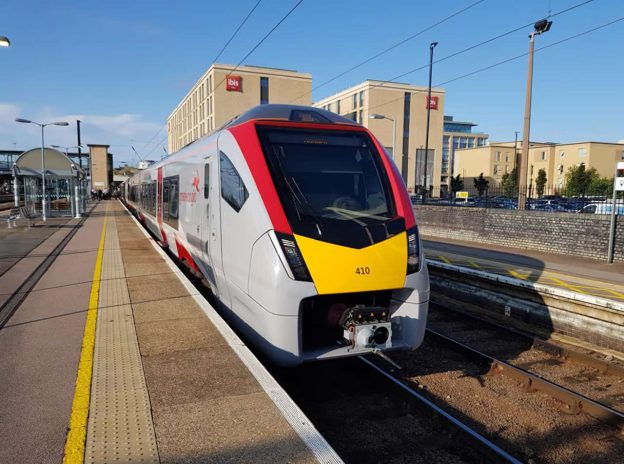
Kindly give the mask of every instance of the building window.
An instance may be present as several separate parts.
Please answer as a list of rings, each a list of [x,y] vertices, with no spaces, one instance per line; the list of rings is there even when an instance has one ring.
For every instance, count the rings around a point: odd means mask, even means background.
[[[357,112],[355,111],[352,112],[345,116],[355,122],[357,122]]]
[[[340,100],[337,100],[336,103],[336,113],[339,114],[340,114]]]
[[[565,151],[560,151],[559,154],[562,159],[565,155]]]
[[[620,153],[620,159],[623,160],[624,160],[624,151],[623,149]]]
[[[510,170],[509,168],[511,167],[508,165],[506,165],[505,168],[505,173],[509,174]]]
[[[360,106],[364,106],[364,91],[360,91],[359,94],[359,104]]]
[[[496,162],[500,162],[501,160],[501,153],[500,151],[496,151],[495,154],[495,160]]]
[[[248,192],[238,172],[228,157],[222,152],[220,152],[220,167],[221,189],[221,197],[238,213],[248,198]]]
[[[499,171],[499,165],[494,165],[493,168],[493,173],[494,175],[498,175]]]
[[[361,108],[359,111],[359,121],[357,121],[361,124],[363,124],[363,111]]]
[[[542,161],[546,161],[547,159],[547,153],[546,151],[542,151],[541,154],[541,159]]]
[[[407,184],[408,172],[408,158],[405,154],[409,153],[409,134],[410,118],[411,96],[411,92],[404,92],[404,104],[403,125],[402,156],[401,172],[404,180]]]
[[[269,102],[269,78],[267,77],[261,77],[260,80],[260,103],[263,104],[268,104]]]
[[[585,157],[587,154],[587,149],[585,148],[578,148],[578,156],[581,157]]]
[[[353,109],[356,109],[357,105],[357,95],[355,92],[352,96],[352,105]]]

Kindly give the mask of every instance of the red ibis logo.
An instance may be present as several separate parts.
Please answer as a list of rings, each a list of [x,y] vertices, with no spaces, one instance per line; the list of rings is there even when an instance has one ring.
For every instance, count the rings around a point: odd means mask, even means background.
[[[438,110],[438,103],[439,97],[437,96],[431,96],[431,98],[429,101],[429,97],[426,97],[427,103],[428,108],[434,110]]]
[[[242,92],[242,77],[240,76],[236,76],[230,75],[226,77],[226,90],[229,91],[235,91]]]
[[[200,191],[200,187],[199,185],[200,183],[199,174],[196,174],[193,178],[192,185],[195,189],[197,193],[198,192]]]

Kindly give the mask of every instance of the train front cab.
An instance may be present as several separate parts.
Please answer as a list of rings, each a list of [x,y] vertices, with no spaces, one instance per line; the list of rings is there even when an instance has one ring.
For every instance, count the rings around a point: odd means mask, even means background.
[[[266,224],[259,214],[251,214],[254,225],[238,223],[244,215],[227,215],[228,207],[222,206],[223,263],[226,277],[245,275],[245,282],[228,282],[233,317],[239,321],[241,328],[280,364],[296,365],[304,361],[355,355],[378,350],[416,349],[421,343],[424,335],[429,295],[429,281],[410,201],[403,182],[394,164],[368,130],[356,125],[302,124],[271,121],[254,121],[229,128],[219,139],[219,151],[228,153],[249,188],[248,197],[260,199],[267,212]],[[239,256],[244,248],[236,237],[244,239],[241,229],[253,236],[249,257]],[[227,272],[228,261],[249,262],[248,272]],[[261,231],[259,238],[252,233],[255,228]],[[250,169],[244,170],[242,158]]]

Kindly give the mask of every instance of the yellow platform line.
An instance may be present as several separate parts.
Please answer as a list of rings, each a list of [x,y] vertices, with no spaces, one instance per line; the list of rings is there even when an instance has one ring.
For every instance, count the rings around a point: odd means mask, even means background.
[[[480,266],[475,262],[471,260],[472,261],[468,261],[470,265],[476,269],[481,269],[481,266]]]
[[[611,289],[604,289],[613,295],[619,298],[624,299],[624,293],[619,292]]]
[[[108,205],[107,205],[98,249],[84,331],[83,340],[69,424],[69,428],[66,439],[63,464],[82,464],[84,460],[85,445],[90,399],[90,389],[91,385],[95,334],[99,296],[101,271],[107,221]]]
[[[558,285],[578,293],[586,294],[589,293],[583,290],[579,287],[575,286],[563,281],[563,280],[553,277],[549,277],[550,280],[554,282]]]
[[[446,257],[442,255],[438,255],[438,258],[447,264],[451,264],[451,261]]]
[[[527,279],[530,275],[530,273],[525,275],[525,274],[520,273],[519,271],[513,270],[507,270],[507,271],[512,277],[523,280],[527,280]]]

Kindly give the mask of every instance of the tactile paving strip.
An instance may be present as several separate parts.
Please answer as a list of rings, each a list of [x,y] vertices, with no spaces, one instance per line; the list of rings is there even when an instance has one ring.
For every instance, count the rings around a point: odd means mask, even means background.
[[[118,238],[116,223],[113,217],[109,217],[103,256],[95,343],[90,405],[85,454],[85,462],[94,464],[121,463],[158,463],[159,461],[149,399],[143,371]]]

